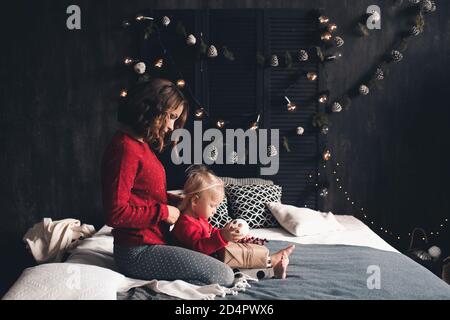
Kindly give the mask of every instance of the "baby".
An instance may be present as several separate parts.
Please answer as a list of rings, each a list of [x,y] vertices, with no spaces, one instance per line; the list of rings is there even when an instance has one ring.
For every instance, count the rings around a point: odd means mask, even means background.
[[[182,213],[172,230],[172,237],[176,245],[182,246],[192,250],[198,251],[208,255],[212,255],[229,244],[229,242],[236,242],[242,239],[228,223],[223,229],[214,228],[208,221],[215,213],[217,208],[224,198],[224,186],[222,180],[216,176],[204,166],[196,166],[189,170],[187,178],[184,187],[184,192],[185,196],[179,207]],[[270,256],[267,267],[274,268],[267,274],[272,274],[276,278],[284,279],[287,275],[287,269],[289,262],[289,257],[296,246],[292,245]]]

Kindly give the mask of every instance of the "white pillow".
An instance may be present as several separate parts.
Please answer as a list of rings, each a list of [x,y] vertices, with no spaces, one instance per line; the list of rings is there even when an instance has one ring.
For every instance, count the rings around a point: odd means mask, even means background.
[[[339,223],[331,212],[327,213],[317,211],[307,208],[302,208],[289,205],[285,205],[280,203],[272,202],[267,205],[270,211],[280,224],[282,226],[290,233],[297,236],[306,236],[320,234],[335,231],[345,230],[345,228]]]
[[[108,269],[90,265],[71,263],[48,263],[25,269],[19,278],[2,299],[3,300],[116,300],[118,290],[119,292],[126,280],[124,276],[118,273]]]

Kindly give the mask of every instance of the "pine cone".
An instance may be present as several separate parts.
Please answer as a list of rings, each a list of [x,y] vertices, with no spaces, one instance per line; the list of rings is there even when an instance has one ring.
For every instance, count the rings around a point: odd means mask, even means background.
[[[362,84],[363,85],[360,85],[359,89],[359,93],[362,95],[368,95],[370,91],[368,87],[366,85]]]
[[[344,41],[341,37],[337,36],[334,39],[337,47],[340,47],[344,45]]]
[[[272,55],[271,60],[270,66],[271,65],[272,67],[276,67],[280,64],[279,63],[277,55]]]
[[[186,41],[187,45],[191,46],[196,44],[196,39],[194,35],[190,34],[187,38]]]
[[[337,113],[341,112],[342,111],[342,107],[340,103],[338,102],[334,102],[332,106],[332,112]]]
[[[413,26],[410,30],[410,35],[414,36],[418,36],[421,32],[420,28],[416,27],[418,26]]]
[[[433,6],[435,10],[435,4],[433,4],[433,2],[429,0],[422,0],[421,5],[420,3],[421,11],[427,13],[434,11],[433,10]]]
[[[273,157],[277,156],[278,152],[276,147],[274,145],[270,145],[268,148],[267,153],[268,157]]]
[[[211,58],[217,57],[218,53],[216,47],[213,45],[212,45],[208,48],[207,55],[210,59]]]
[[[400,62],[403,58],[403,54],[400,52],[396,50],[393,50],[391,53],[391,57],[394,62]]]
[[[309,58],[308,53],[304,50],[300,50],[299,55],[298,57],[301,62],[307,61]]]
[[[167,27],[170,23],[171,21],[169,17],[165,16],[162,18],[162,24]]]
[[[377,68],[376,72],[375,73],[376,79],[379,81],[384,80],[384,73],[382,69],[381,68]]]

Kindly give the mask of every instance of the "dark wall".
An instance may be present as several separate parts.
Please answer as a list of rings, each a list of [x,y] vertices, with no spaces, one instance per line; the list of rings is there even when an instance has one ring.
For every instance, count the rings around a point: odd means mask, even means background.
[[[313,9],[321,6],[336,23],[346,42],[342,50],[345,57],[327,68],[328,86],[333,95],[338,96],[357,83],[392,44],[399,28],[395,12],[390,10],[392,1],[355,0],[349,1],[313,0],[295,1],[147,1],[122,2],[110,0],[86,1],[29,1],[3,7],[2,31],[1,88],[0,144],[2,149],[0,194],[2,211],[1,225],[3,261],[2,274],[7,275],[0,285],[3,291],[20,272],[21,268],[32,263],[23,248],[21,237],[27,228],[44,217],[61,218],[72,217],[99,227],[104,222],[101,215],[99,169],[101,155],[115,128],[116,97],[121,87],[134,77],[120,64],[123,57],[138,49],[136,40],[117,27],[123,18],[144,9],[223,8],[283,8]],[[434,230],[450,210],[448,181],[450,170],[445,161],[450,142],[446,139],[450,115],[447,102],[450,47],[450,2],[436,0],[438,11],[428,17],[425,32],[412,42],[402,62],[394,66],[381,91],[354,101],[349,111],[332,117],[332,126],[327,140],[334,160],[340,163],[338,174],[354,205],[332,184],[326,208],[340,214],[356,214],[361,207],[381,226],[388,226],[398,232],[407,232],[415,225]],[[382,7],[383,28],[364,39],[353,35],[354,20],[365,12],[367,6],[376,3]],[[65,26],[67,5],[77,3],[82,8],[82,31],[68,31]],[[400,243],[387,236],[387,240],[399,248],[405,248],[404,237]],[[437,240],[442,247],[449,243],[448,232]]]

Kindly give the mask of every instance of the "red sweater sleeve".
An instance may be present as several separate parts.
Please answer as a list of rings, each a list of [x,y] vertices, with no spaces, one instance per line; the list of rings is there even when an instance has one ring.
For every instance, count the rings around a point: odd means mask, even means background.
[[[139,163],[141,155],[136,149],[131,149],[131,147],[122,143],[110,153],[104,163],[103,182],[103,189],[104,205],[106,217],[106,224],[114,228],[122,228],[141,229],[149,227],[151,225],[155,225],[161,220],[167,219],[168,215],[168,209],[166,204],[158,202],[154,200],[150,200],[144,205],[138,206],[129,203],[131,191],[139,168]]]
[[[183,219],[179,219],[174,228],[172,232],[172,235],[177,242],[184,247],[203,253],[207,255],[211,255],[222,248],[228,245],[228,242],[223,239],[220,233],[220,229],[216,229],[212,232],[210,237],[202,237],[202,230],[200,225],[193,224],[188,221]]]

